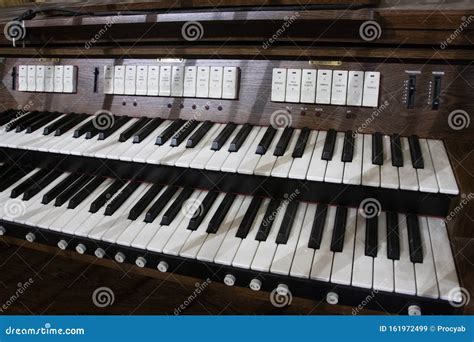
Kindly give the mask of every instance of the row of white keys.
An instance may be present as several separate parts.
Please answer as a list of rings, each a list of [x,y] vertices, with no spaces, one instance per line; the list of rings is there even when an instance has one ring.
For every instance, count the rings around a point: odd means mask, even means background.
[[[327,161],[322,159],[321,159],[325,141],[327,135],[327,131],[319,131],[316,143],[313,151],[311,160],[307,174],[307,179],[309,180],[323,182],[325,174],[327,165]]]
[[[403,158],[403,167],[398,167],[400,185],[400,189],[407,190],[418,191],[419,187],[416,169],[413,167],[410,155],[410,151],[408,139],[409,138],[403,137],[400,138],[401,147]]]
[[[205,169],[207,170],[220,171],[226,160],[229,156],[232,153],[228,151],[228,147],[230,144],[234,139],[242,127],[244,125],[238,125],[234,130],[230,136],[226,144],[219,150],[214,152],[210,158],[205,165]]]
[[[353,142],[354,142],[353,149],[353,160],[349,163],[345,163],[344,170],[343,183],[346,184],[356,185],[360,185],[362,181],[362,167],[364,147],[363,148],[364,141],[363,134],[355,134]]]
[[[238,150],[238,151],[230,153],[230,154],[221,168],[221,171],[226,172],[231,172],[236,173],[241,163],[244,159],[249,152],[250,154],[250,148],[256,140],[259,132],[265,128],[258,126],[253,126],[247,137],[243,143]],[[233,141],[229,139],[230,143]]]
[[[156,141],[157,137],[169,127],[175,120],[167,120],[159,126],[146,138],[147,142],[146,144],[142,143],[136,144],[139,149],[134,153],[129,155],[127,150],[127,156],[129,156],[133,162],[146,163],[149,156],[154,152],[161,148],[165,148],[165,145],[156,145]],[[169,144],[169,141],[166,143]]]
[[[276,133],[265,154],[261,156],[254,170],[254,175],[265,176],[270,176],[273,168],[278,157],[273,154],[277,145],[278,141],[279,141],[284,129],[278,128]],[[252,153],[252,151],[249,152]]]
[[[400,256],[398,260],[394,260],[394,280],[395,292],[410,295],[416,295],[416,286],[414,268],[413,264],[410,259],[408,231],[406,220],[406,215],[398,214],[399,240]]]
[[[269,233],[265,241],[260,241],[251,265],[251,269],[254,270],[264,272],[269,272],[276,251],[278,246],[276,239],[285,215],[286,210],[288,205],[287,201],[282,201],[280,204],[275,217]]]
[[[101,158],[109,158],[111,153],[119,144],[123,144],[119,140],[121,133],[125,131],[137,122],[139,120],[136,118],[132,118],[126,122],[123,126],[118,129],[104,140],[97,140],[95,145],[90,149],[84,152],[84,155],[92,157]]]
[[[367,288],[372,288],[373,280],[373,258],[369,256],[365,255],[365,247],[366,225],[366,220],[363,216],[358,213],[357,218],[357,224],[355,240],[354,255],[352,276],[351,285],[353,286]]]
[[[63,139],[62,138],[63,142],[61,146],[53,146],[51,150],[54,152],[64,154],[76,154],[80,155],[80,153],[75,152],[77,148],[85,142],[85,133],[76,139],[73,135],[76,128],[75,129],[70,130],[62,135]],[[87,124],[96,118],[92,116],[81,122],[81,124],[77,128]]]
[[[350,285],[351,283],[352,270],[354,247],[354,243],[356,231],[357,215],[357,209],[353,208],[348,208],[346,227],[344,237],[344,243],[342,252],[338,252],[334,254],[333,264],[331,274],[331,282],[334,283],[346,285]],[[308,239],[309,242],[309,236]]]
[[[439,187],[440,192],[455,195],[459,194],[459,190],[456,181],[443,141],[439,140],[428,139],[427,141],[432,159],[434,169],[436,173],[436,176]]]
[[[331,251],[331,244],[336,213],[336,206],[328,206],[326,218],[323,230],[320,248],[315,250],[313,261],[311,269],[310,278],[312,279],[329,282],[330,278],[332,265],[333,261],[334,252]]]
[[[394,288],[394,271],[393,260],[387,257],[387,224],[386,212],[380,212],[378,219],[378,232],[377,236],[378,242],[378,248],[377,257],[374,258],[373,267],[373,288],[377,290],[392,292]]]
[[[363,151],[362,174],[362,185],[376,187],[380,187],[380,166],[372,163],[372,135],[364,134],[363,136],[364,140],[363,147]]]
[[[284,275],[289,275],[297,245],[298,241],[301,231],[307,207],[307,203],[299,203],[293,225],[291,228],[290,234],[288,240],[286,244],[279,244],[277,248],[270,268],[270,272],[272,273]]]
[[[276,177],[287,178],[291,169],[293,160],[296,160],[291,156],[294,150],[301,130],[298,129],[294,130],[284,154],[282,156],[278,157],[271,171],[271,176]]]
[[[237,170],[238,173],[252,175],[261,157],[261,155],[255,153],[258,145],[261,140],[266,132],[266,128],[262,127],[259,131],[255,139],[247,151],[239,166]]]
[[[197,256],[197,259],[202,261],[213,262],[216,255],[229,230],[232,229],[237,222],[242,222],[238,220],[238,213],[244,199],[244,195],[237,195],[234,200],[229,210],[221,224],[221,225],[215,234],[208,234]]]
[[[223,129],[226,126],[222,124],[214,124],[210,129],[201,139],[198,144],[196,144],[194,148],[186,148],[186,149],[179,159],[175,162],[175,166],[180,167],[188,168],[193,160],[196,156],[199,151],[203,150],[211,150],[212,142],[214,137],[218,134],[217,132]]]
[[[109,159],[114,159],[119,160],[121,156],[125,154],[129,148],[130,148],[134,145],[133,140],[133,135],[130,137],[125,141],[121,142],[117,139],[113,149],[112,149],[108,152],[107,157]],[[124,129],[120,131],[124,132]],[[144,127],[146,126],[142,126],[142,128]]]
[[[318,135],[318,131],[310,131],[308,139],[303,154],[301,158],[294,158],[289,173],[289,178],[294,179],[298,179],[305,180],[307,175],[313,152],[317,139]]]
[[[54,139],[49,140],[40,146],[38,146],[38,150],[42,152],[59,153],[64,153],[60,151],[66,151],[67,155],[70,152],[64,148],[69,146],[74,147],[77,143],[76,138],[73,138],[73,132],[79,128],[93,118],[86,118],[79,123],[75,126],[62,134],[62,135],[58,136],[54,136]],[[54,132],[50,134],[55,134]]]
[[[186,145],[189,138],[190,137],[200,128],[203,123],[197,125],[187,137],[177,146],[171,148],[163,157],[159,163],[163,165],[174,166],[175,163],[187,149]]]
[[[219,206],[224,198],[226,194],[224,193],[220,193],[215,200],[209,209],[206,215],[201,222],[197,229],[191,232],[179,251],[179,256],[194,259],[196,259],[198,254],[208,235],[209,235],[206,231],[208,227],[210,221],[215,214]]]
[[[252,200],[252,196],[246,196],[243,200],[241,205],[239,208],[236,216],[232,223],[232,224],[224,238],[221,245],[218,250],[214,258],[214,262],[217,263],[229,266],[231,265],[235,255],[237,252],[243,239],[236,237],[236,234],[243,219],[250,205]]]
[[[384,188],[397,189],[400,187],[399,180],[398,169],[392,165],[391,150],[391,145],[390,136],[384,135],[382,139],[383,147],[383,165],[380,166],[380,179],[381,187]]]
[[[259,229],[260,225],[264,218],[266,210],[271,199],[264,199],[261,204],[254,221],[245,239],[241,241],[238,249],[234,257],[232,262],[232,266],[241,268],[250,269],[255,254],[258,248],[260,242],[256,238],[257,233]]]
[[[342,156],[344,144],[344,140],[345,134],[340,132],[336,134],[335,143],[332,159],[327,161],[327,165],[325,174],[324,179],[325,182],[338,183],[342,183],[344,170],[344,164],[345,164],[342,160]]]
[[[416,169],[418,177],[420,191],[438,193],[439,189],[434,168],[429,150],[428,143],[426,139],[419,139],[420,148],[422,155],[424,163],[424,168],[420,169]]]
[[[31,145],[37,142],[38,141],[43,141],[46,136],[44,134],[43,136],[44,127],[45,127],[61,119],[66,115],[64,114],[56,118],[56,119],[49,122],[40,128],[35,130],[34,132],[28,133],[24,133],[21,138],[21,139],[17,141],[16,146],[16,148],[19,148],[26,149]],[[51,133],[49,134],[55,134],[53,133],[55,132]]]
[[[423,263],[414,263],[416,284],[417,291],[417,296],[420,296],[434,298],[439,298],[439,293],[432,251],[431,241],[430,240],[428,223],[426,217],[418,217],[420,232],[421,245],[423,254]],[[426,168],[426,161],[425,166]]]

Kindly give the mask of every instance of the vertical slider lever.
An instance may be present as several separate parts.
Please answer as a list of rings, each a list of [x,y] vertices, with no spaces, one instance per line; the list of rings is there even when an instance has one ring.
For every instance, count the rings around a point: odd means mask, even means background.
[[[416,75],[411,75],[409,76],[408,85],[407,104],[407,108],[409,109],[413,109],[415,104],[416,81]]]

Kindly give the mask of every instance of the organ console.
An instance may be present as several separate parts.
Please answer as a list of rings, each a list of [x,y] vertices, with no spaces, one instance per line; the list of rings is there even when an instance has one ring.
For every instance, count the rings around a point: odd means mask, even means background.
[[[1,69],[0,162],[0,234],[142,267],[223,282],[227,285],[304,297],[357,307],[369,294],[377,297],[366,306],[395,313],[424,314],[459,313],[465,302],[465,280],[473,270],[458,266],[456,238],[471,239],[473,235],[463,215],[472,214],[472,163],[467,157],[472,150],[473,132],[469,125],[474,103],[471,99],[474,77],[470,8],[446,9],[387,7],[375,1],[306,1],[302,4],[287,0],[258,6],[248,1],[225,1],[216,9],[204,1],[140,3],[58,7],[47,3],[37,9],[15,8],[5,12],[3,20],[5,36],[0,38]]]

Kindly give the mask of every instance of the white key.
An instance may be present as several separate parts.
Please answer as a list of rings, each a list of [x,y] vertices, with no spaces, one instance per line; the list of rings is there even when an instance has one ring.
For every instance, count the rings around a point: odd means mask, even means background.
[[[306,177],[311,160],[311,158],[316,142],[318,134],[318,131],[310,131],[307,142],[303,154],[301,158],[294,158],[292,164],[291,168],[289,172],[289,178],[294,179],[306,179]]]
[[[362,181],[362,169],[363,153],[364,149],[363,145],[364,141],[364,134],[355,134],[354,136],[353,157],[352,161],[345,163],[344,170],[343,183],[345,184],[360,185]]]
[[[436,193],[439,192],[439,189],[432,160],[431,157],[429,147],[426,139],[419,139],[420,147],[423,158],[424,164],[424,169],[416,169],[418,177],[420,190],[421,191]]]
[[[212,143],[213,139],[217,136],[217,132],[221,130],[225,125],[221,124],[214,124],[209,131],[205,134],[197,145],[193,148],[186,148],[185,152],[181,156],[176,162],[174,166],[181,167],[186,167],[184,168],[190,167],[191,163],[198,153],[203,149],[210,150]]]
[[[266,128],[262,127],[259,131],[255,139],[252,144],[249,148],[247,152],[239,166],[237,172],[243,174],[253,174],[256,167],[260,159],[261,155],[255,153],[258,145],[261,140],[266,132]]]
[[[17,148],[21,148],[28,149],[28,146],[37,142],[38,141],[44,141],[44,140],[47,136],[43,135],[44,127],[48,126],[59,120],[65,116],[66,115],[62,115],[57,118],[56,119],[49,122],[33,132],[28,134],[25,134],[22,140],[18,142],[17,147]]]
[[[244,199],[244,195],[239,195],[235,197],[234,201],[230,207],[229,210],[221,224],[221,225],[215,234],[208,234],[205,241],[202,246],[197,256],[198,260],[213,262],[216,255],[222,243],[226,236],[228,231],[233,228],[234,221],[238,221],[238,219],[235,219],[239,211],[241,205]]]
[[[222,166],[221,171],[226,172],[232,172],[236,173],[240,164],[247,154],[250,148],[255,141],[258,134],[262,128],[258,126],[253,126],[246,139],[237,152],[232,152],[226,160]],[[229,146],[231,142],[229,139]]]
[[[438,282],[440,297],[443,300],[459,302],[462,300],[462,294],[459,289],[459,284],[449,238],[445,224],[442,219],[431,217],[427,217],[429,229],[431,239],[432,249]]]
[[[154,139],[153,139],[146,144],[142,146],[141,150],[136,153],[132,158],[132,162],[146,163],[149,156],[158,150],[166,149],[165,145],[169,146],[169,141],[167,144],[160,146],[155,144],[156,142],[156,138],[170,126],[173,122],[173,120],[167,120],[166,122],[159,126],[157,130],[153,134]]]
[[[89,149],[82,154],[85,156],[100,158],[108,158],[109,152],[116,148],[120,143],[119,140],[120,134],[126,130],[135,123],[139,119],[133,118],[126,123],[116,131],[105,139],[103,140],[97,140],[94,145],[94,146]]]
[[[434,298],[439,298],[439,294],[435,268],[434,263],[428,225],[426,217],[418,217],[418,219],[420,230],[420,236],[422,244],[423,258],[423,263],[414,263],[416,284],[417,292],[417,296],[420,296]]]
[[[380,212],[380,214],[378,217],[378,250],[377,257],[374,258],[373,279],[373,289],[391,292],[394,290],[394,270],[393,261],[387,257],[387,220],[385,212]]]
[[[295,129],[290,140],[283,156],[278,157],[273,168],[271,172],[271,176],[278,177],[287,178],[289,174],[294,158],[291,156],[294,150],[301,130]]]
[[[290,234],[288,240],[286,244],[279,244],[276,251],[271,265],[270,272],[276,274],[289,275],[297,245],[304,219],[306,211],[307,205],[306,203],[299,203],[298,207],[294,221],[293,227],[291,229]]]
[[[408,138],[404,137],[400,138],[401,147],[403,158],[403,167],[398,167],[400,184],[400,189],[407,190],[418,191],[419,187],[416,169],[413,167],[410,155],[410,152]]]
[[[326,160],[321,159],[325,141],[327,135],[327,131],[319,131],[317,138],[316,144],[313,151],[311,160],[307,175],[307,180],[318,181],[323,181],[325,174],[326,170],[327,162]]]
[[[44,152],[57,153],[61,153],[61,148],[63,148],[70,144],[73,139],[76,140],[71,136],[73,136],[73,132],[87,122],[91,118],[87,118],[83,120],[78,124],[64,133],[60,136],[54,136],[54,139],[49,140],[40,146],[39,145],[38,150]],[[55,133],[50,133],[53,134]]]
[[[363,216],[358,213],[357,218],[357,224],[355,240],[354,256],[352,276],[351,285],[354,286],[366,288],[372,288],[373,272],[373,258],[365,255],[365,244],[366,224],[366,220]]]
[[[362,173],[362,185],[377,187],[381,186],[380,185],[380,166],[372,163],[372,136],[368,134],[364,134],[363,154]]]
[[[196,126],[194,130],[177,146],[171,148],[167,154],[162,158],[160,163],[164,165],[173,166],[174,166],[176,161],[180,158],[187,149],[186,145],[187,143],[188,138],[190,137],[201,127],[202,123]]]
[[[221,245],[218,250],[214,258],[214,262],[230,266],[239,248],[242,239],[235,236],[242,221],[250,205],[252,200],[252,196],[246,196],[238,210],[237,214],[235,218],[232,222],[232,224],[224,238]]]
[[[331,273],[331,282],[339,284],[350,285],[351,283],[352,269],[354,249],[354,242],[356,230],[357,213],[357,209],[351,208],[348,209],[346,227],[344,237],[344,243],[342,252],[338,252],[334,253],[333,267]]]
[[[383,165],[380,166],[380,177],[381,187],[383,188],[398,189],[399,187],[398,169],[392,165],[391,151],[390,142],[390,136],[384,135],[382,140],[383,146]]]
[[[227,148],[223,147],[219,151],[215,151],[215,152],[208,161],[205,166],[205,169],[208,170],[220,171],[230,153]],[[242,125],[238,125],[229,138],[229,144],[235,137],[240,129],[241,129]]]
[[[73,136],[75,129],[87,124],[94,119],[92,116],[82,122],[83,124],[62,135],[67,137],[63,144],[54,146],[49,151],[56,153],[69,154],[73,154],[80,155],[80,153],[76,152],[77,148],[84,143],[87,143],[85,138],[85,134],[75,139]]]
[[[336,211],[336,207],[332,206],[328,206],[326,218],[323,230],[323,233],[321,241],[320,248],[316,250],[313,258],[313,262],[311,270],[310,277],[312,279],[329,282],[333,260],[334,252],[331,251],[331,244],[335,219]]]
[[[106,157],[108,159],[112,159],[119,160],[122,155],[126,153],[126,151],[134,145],[133,142],[133,136],[122,142],[120,142],[117,138],[117,143],[115,144],[113,150],[109,151]]]
[[[309,203],[307,207],[301,231],[296,248],[290,272],[290,276],[304,278],[309,278],[311,270],[312,263],[315,250],[308,247],[309,240],[311,235],[312,225],[315,217],[317,205]]]
[[[249,269],[251,265],[259,245],[259,241],[255,239],[261,223],[264,218],[266,210],[270,201],[269,199],[265,199],[261,204],[252,226],[245,239],[242,240],[232,262],[232,266],[237,267]]]
[[[436,177],[439,187],[439,191],[442,193],[451,194],[455,195],[459,194],[459,190],[456,181],[449,159],[447,152],[444,145],[443,141],[439,140],[428,139],[427,141],[431,155],[434,168],[436,173]]]
[[[398,219],[400,252],[400,256],[399,260],[394,260],[394,274],[395,292],[410,295],[416,295],[416,289],[415,276],[413,264],[410,259],[408,240],[408,233],[406,220],[406,216],[402,214],[398,214]]]
[[[327,162],[326,172],[324,179],[326,182],[337,183],[342,183],[343,176],[344,170],[344,162],[342,162],[342,156],[344,141],[344,133],[339,132],[336,136],[333,156],[331,160]]]
[[[265,154],[261,156],[255,168],[254,173],[255,175],[266,176],[270,176],[274,165],[278,157],[273,154],[277,144],[283,132],[283,128],[279,128],[275,134],[274,137]]]

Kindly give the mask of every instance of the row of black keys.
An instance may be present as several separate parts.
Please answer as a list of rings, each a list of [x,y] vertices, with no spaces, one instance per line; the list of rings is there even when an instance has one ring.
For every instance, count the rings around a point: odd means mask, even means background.
[[[155,145],[162,145],[171,138],[171,146],[178,146],[201,124],[199,128],[187,139],[186,147],[191,148],[195,147],[212,127],[213,123],[209,121],[199,122],[194,120],[188,121],[177,119],[156,138]],[[30,133],[57,119],[62,114],[57,112],[44,112],[34,111],[10,122],[7,127],[7,131],[15,129],[16,133],[25,131]],[[140,143],[162,124],[165,119],[142,117],[119,135],[119,142],[124,142],[133,137],[133,143]],[[105,139],[127,123],[132,118],[125,116],[120,116],[113,119],[113,125],[107,129],[101,130],[99,125],[91,119],[74,131],[73,137],[77,138],[83,136],[88,140],[98,135],[99,140]],[[54,132],[56,136],[61,135],[91,116],[85,114],[69,114],[45,127],[43,132],[44,136]],[[424,168],[424,163],[419,141],[417,136],[413,135],[408,138],[413,168]],[[372,163],[376,165],[383,165],[384,158],[383,153],[383,135],[377,132],[372,135]],[[404,163],[399,134],[394,134],[390,137],[392,166],[402,167]],[[220,150],[238,125],[230,121],[212,142],[211,149]],[[331,128],[327,133],[321,158],[328,161],[333,159],[336,136],[337,132]],[[343,151],[341,159],[344,162],[351,162],[353,158],[355,136],[352,131],[347,131],[344,138]],[[276,134],[277,130],[273,127],[269,126],[257,147],[255,153],[262,155],[266,153]],[[292,158],[299,158],[303,155],[310,133],[309,129],[305,126],[301,131],[292,154]],[[251,131],[252,125],[244,124],[228,148],[230,152],[237,152]],[[274,155],[281,156],[285,153],[294,130],[292,127],[286,127],[283,132],[275,148]],[[1,118],[8,117],[13,114],[7,111]]]

